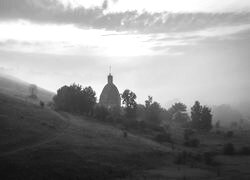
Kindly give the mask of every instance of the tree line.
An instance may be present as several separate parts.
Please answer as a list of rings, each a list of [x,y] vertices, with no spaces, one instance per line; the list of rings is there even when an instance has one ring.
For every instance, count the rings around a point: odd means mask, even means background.
[[[93,116],[98,119],[103,120],[111,119],[115,122],[115,119],[123,119],[123,121],[131,122],[132,125],[142,123],[152,127],[156,126],[160,126],[163,122],[172,122],[190,126],[195,129],[205,131],[211,130],[212,126],[212,116],[211,109],[206,106],[202,106],[199,101],[195,101],[194,105],[191,108],[191,117],[187,112],[187,106],[180,102],[175,103],[168,109],[163,108],[158,102],[154,101],[152,96],[150,96],[145,100],[145,104],[137,104],[136,100],[137,98],[136,94],[127,88],[121,95],[123,107],[120,109],[108,109],[104,107],[97,104],[97,100],[95,91],[89,86],[87,87],[82,87],[81,85],[73,84],[69,86],[64,86],[57,90],[57,94],[53,97],[54,104],[56,109],[73,113],[81,113],[86,115]]]

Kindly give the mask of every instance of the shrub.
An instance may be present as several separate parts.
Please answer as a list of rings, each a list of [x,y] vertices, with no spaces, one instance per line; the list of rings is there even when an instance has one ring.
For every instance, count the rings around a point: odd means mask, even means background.
[[[169,133],[164,132],[157,134],[154,139],[158,142],[167,142],[172,143],[173,141],[171,137],[171,134]]]
[[[203,155],[204,160],[205,164],[210,165],[214,165],[214,163],[213,154],[210,152],[205,152]]]
[[[194,133],[195,132],[191,129],[185,129],[184,132],[184,140],[187,141],[190,139],[190,135],[191,137]]]
[[[226,133],[226,137],[230,138],[233,137],[234,133],[233,131],[229,131]]]
[[[94,115],[97,119],[102,120],[106,120],[107,116],[108,118],[109,113],[107,109],[108,108],[106,108],[103,106],[101,106],[97,105],[94,110]]]
[[[189,140],[186,140],[184,143],[184,145],[188,147],[197,147],[201,144],[200,143],[199,139],[195,138]]]
[[[241,148],[239,152],[240,155],[250,155],[250,147],[245,146]]]
[[[44,108],[45,104],[43,101],[40,101],[40,107],[43,108]]]
[[[233,144],[232,143],[228,143],[224,145],[223,149],[223,153],[226,155],[233,155],[235,153],[235,149]]]
[[[215,134],[216,133],[218,135],[220,135],[224,133],[220,130],[216,130]]]
[[[186,151],[182,151],[180,154],[179,152],[174,161],[174,163],[179,164],[186,164],[187,159],[187,155],[188,155]]]

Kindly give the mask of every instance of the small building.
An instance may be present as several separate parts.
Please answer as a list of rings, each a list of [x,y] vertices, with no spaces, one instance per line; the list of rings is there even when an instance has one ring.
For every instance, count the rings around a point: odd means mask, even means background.
[[[121,98],[118,89],[113,82],[113,77],[110,72],[108,76],[108,82],[103,89],[101,94],[100,97],[99,104],[109,109],[118,108],[120,108],[121,104]]]

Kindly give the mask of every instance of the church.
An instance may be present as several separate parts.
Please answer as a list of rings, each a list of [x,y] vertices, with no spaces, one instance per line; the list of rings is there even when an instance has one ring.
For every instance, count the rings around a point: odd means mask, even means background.
[[[100,96],[99,104],[109,109],[118,108],[120,108],[121,104],[121,98],[118,89],[114,83],[113,82],[113,77],[110,72],[108,76],[108,81],[104,88],[103,88],[102,92]]]

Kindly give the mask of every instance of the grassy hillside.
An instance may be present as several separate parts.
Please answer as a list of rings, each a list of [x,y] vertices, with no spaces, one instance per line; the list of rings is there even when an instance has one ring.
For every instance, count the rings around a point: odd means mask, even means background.
[[[16,97],[23,98],[29,96],[29,86],[30,84],[17,78],[11,76],[0,72],[0,92],[11,95]],[[38,87],[38,98],[43,101],[46,102],[47,102],[51,101],[53,96],[55,94],[44,89]]]
[[[183,146],[183,129],[176,127],[172,127],[171,133],[175,143],[174,148],[167,142],[160,144],[153,140],[154,138],[137,132],[131,133],[125,138],[122,130],[111,124],[105,123],[91,118],[69,114],[64,112],[56,112],[48,108],[41,108],[37,102],[27,101],[21,92],[27,92],[21,90],[17,91],[13,94],[7,90],[0,92],[0,179],[61,179],[135,179],[194,179],[249,179],[250,175],[249,170],[249,156],[236,155],[232,156],[226,156],[221,153],[223,144],[230,142],[234,143],[237,148],[249,144],[250,131],[235,131],[235,135],[231,138],[225,137],[224,133],[195,134],[202,144],[196,148]],[[211,162],[206,162],[206,152],[212,152],[216,153]],[[11,87],[9,79],[5,81],[1,80],[6,83],[5,87]],[[0,89],[5,89],[2,84]],[[20,88],[25,87],[21,83]]]
[[[130,135],[126,140],[122,137],[122,131],[113,127],[93,122],[89,119],[84,119],[64,113],[64,117],[48,109],[42,109],[38,106],[15,98],[0,94],[0,161],[1,177],[5,179],[36,179],[50,178],[65,179],[71,178],[76,179],[77,177],[99,179],[117,177],[125,177],[134,170],[162,165],[164,162],[154,157],[159,157],[167,156],[162,153],[168,150],[168,149],[152,141]]]

